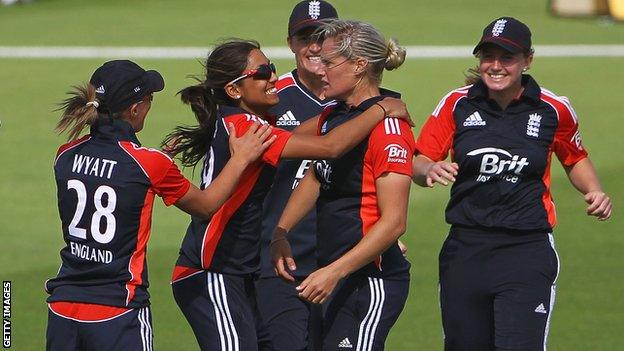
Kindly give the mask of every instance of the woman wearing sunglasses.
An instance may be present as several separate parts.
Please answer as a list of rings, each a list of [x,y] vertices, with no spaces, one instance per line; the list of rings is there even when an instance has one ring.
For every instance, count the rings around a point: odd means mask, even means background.
[[[415,142],[408,124],[397,119],[389,118],[378,124],[366,138],[349,152],[333,160],[315,161],[310,170],[293,193],[274,232],[271,244],[271,251],[276,272],[285,279],[294,282],[292,272],[296,267],[286,235],[315,204],[317,215],[317,251],[319,267],[297,286],[300,297],[313,303],[325,303],[324,310],[322,350],[382,350],[387,336],[402,310],[408,295],[410,265],[403,255],[397,240],[405,230],[412,170],[411,165]],[[405,51],[392,40],[388,41],[370,24],[354,21],[334,20],[323,25],[316,33],[325,37],[320,54],[324,65],[319,72],[325,85],[325,96],[339,101],[336,105],[325,109],[318,124],[320,135],[326,135],[361,117],[362,111],[378,104],[386,97],[399,95],[379,87],[384,69],[392,70],[400,66],[405,59]]]
[[[334,158],[340,156],[362,141],[379,122],[390,114],[394,116],[408,116],[405,106],[400,100],[389,98],[371,106],[356,119],[323,136],[292,133],[276,128],[272,131],[276,140],[261,156],[262,161],[247,167],[237,190],[209,221],[194,217],[188,228],[172,278],[172,287],[176,301],[192,327],[199,344],[203,350],[257,350],[254,304],[253,275],[258,271],[262,206],[263,200],[272,182],[273,168],[281,158]],[[274,67],[262,52],[256,41],[232,40],[215,47],[205,62],[206,73],[204,79],[197,85],[181,90],[182,101],[190,105],[199,123],[198,127],[178,127],[165,141],[172,153],[180,154],[184,166],[194,166],[204,157],[201,187],[206,187],[220,172],[230,156],[226,123],[234,123],[237,133],[244,133],[254,121],[272,123],[266,112],[279,101],[275,84],[277,80]]]

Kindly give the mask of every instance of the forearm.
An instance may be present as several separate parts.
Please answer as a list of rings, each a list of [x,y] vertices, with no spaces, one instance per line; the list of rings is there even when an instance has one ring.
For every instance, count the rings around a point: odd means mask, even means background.
[[[357,145],[368,136],[375,127],[385,116],[385,110],[377,104],[375,104],[362,113],[357,117],[337,127],[327,134],[322,137],[321,143],[326,146],[330,153],[330,158],[338,158],[350,150]]]
[[[434,163],[431,159],[421,154],[414,156],[412,169],[413,169],[412,181],[416,184],[422,187],[427,187],[426,181],[427,173],[430,168]]]
[[[284,210],[278,222],[277,227],[282,229],[288,232],[313,209],[318,198],[320,189],[320,184],[314,175],[312,169],[310,169],[293,192],[290,197]]]
[[[317,135],[317,132],[319,116],[315,116],[315,117],[308,119],[293,130],[293,133],[297,134],[312,135]]]
[[[177,207],[194,216],[205,218],[210,218],[227,200],[234,192],[242,174],[248,165],[246,162],[236,159],[230,159],[217,178],[205,189],[201,191],[193,185],[182,198],[175,203]]]
[[[603,191],[595,169],[589,158],[585,158],[570,166],[564,166],[568,177],[573,186],[584,195],[593,191]]]

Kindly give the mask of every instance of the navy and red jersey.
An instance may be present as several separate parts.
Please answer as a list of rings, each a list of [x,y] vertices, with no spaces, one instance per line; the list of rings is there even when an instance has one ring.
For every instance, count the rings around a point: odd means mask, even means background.
[[[189,181],[183,177],[174,162],[166,155],[157,150],[141,147],[130,124],[120,120],[100,120],[91,127],[91,134],[59,147],[54,166],[57,187],[58,205],[65,246],[60,252],[62,263],[57,277],[46,281],[46,289],[50,295],[47,302],[53,303],[62,301],[130,308],[142,307],[149,304],[148,283],[146,260],[147,244],[150,234],[153,202],[156,195],[162,197],[165,204],[169,206],[185,195],[190,186]]]
[[[394,118],[386,118],[377,125],[368,137],[350,151],[338,159],[314,162],[314,174],[321,184],[319,197],[317,203],[318,230],[317,245],[319,265],[325,266],[336,260],[356,245],[370,230],[380,217],[377,200],[376,179],[389,172],[411,176],[413,151],[415,147],[414,137],[407,122]],[[371,263],[362,268],[356,273],[379,278],[403,280],[409,278],[409,262],[403,257],[397,242]],[[386,96],[400,97],[397,93],[381,90],[382,95],[368,99],[353,108],[342,102],[325,110],[319,121],[321,135],[356,117]]]
[[[291,194],[303,177],[311,164],[312,160],[282,160],[277,167],[272,187],[264,202],[263,211],[260,277],[276,277],[269,251],[269,245],[273,231],[278,222]],[[276,116],[276,126],[291,131],[304,122],[320,114],[324,108],[334,103],[334,100],[320,100],[299,81],[296,70],[281,76],[276,84],[280,103],[271,109],[270,114]],[[316,256],[316,212],[311,210],[289,233],[289,240],[293,255],[297,263],[296,277],[305,277],[317,269]]]
[[[273,133],[278,139],[266,150],[259,161],[247,167],[243,174],[235,192],[209,220],[193,217],[185,235],[172,279],[174,282],[189,276],[201,270],[209,270],[215,272],[242,276],[257,273],[259,266],[260,243],[263,201],[272,183],[275,168],[291,133],[274,127]],[[268,123],[262,119],[239,108],[220,105],[219,109],[214,137],[207,151],[202,172],[201,189],[206,188],[220,173],[230,158],[228,123],[233,123],[239,136],[244,134],[254,122]]]
[[[550,191],[550,174],[551,158],[553,151],[563,165],[570,166],[588,156],[582,144],[576,115],[567,98],[558,96],[541,87],[527,74],[522,79],[523,93],[504,110],[488,97],[487,87],[481,82],[452,91],[444,97],[423,127],[417,141],[417,151],[435,161],[444,160],[450,151],[452,161],[459,164],[459,173],[451,189],[451,197],[446,210],[446,221],[453,225],[526,231],[539,231],[550,232],[556,223],[555,207]]]

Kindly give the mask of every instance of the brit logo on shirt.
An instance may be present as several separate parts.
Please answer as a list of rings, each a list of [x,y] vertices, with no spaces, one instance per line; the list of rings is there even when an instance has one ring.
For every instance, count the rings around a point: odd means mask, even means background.
[[[539,130],[542,117],[538,114],[534,113],[529,115],[529,119],[527,125],[527,129],[526,134],[529,136],[535,137],[539,137]]]

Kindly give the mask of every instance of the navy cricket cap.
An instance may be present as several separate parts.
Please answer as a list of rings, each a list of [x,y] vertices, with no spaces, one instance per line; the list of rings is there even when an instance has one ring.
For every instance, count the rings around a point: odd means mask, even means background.
[[[128,60],[113,60],[105,63],[94,72],[90,80],[90,84],[96,88],[96,96],[99,102],[98,110],[113,113],[121,112],[133,104],[139,102],[146,96],[151,93],[160,91],[164,89],[164,81],[162,75],[156,71],[152,70],[146,71],[135,63]]]
[[[532,46],[531,39],[531,32],[527,25],[516,19],[511,17],[502,17],[495,20],[485,27],[481,39],[474,49],[472,54],[477,54],[484,44],[490,43],[498,46],[512,53],[530,51]]]
[[[301,1],[294,7],[290,16],[288,26],[288,36],[291,37],[297,32],[304,28],[312,27],[316,28],[322,25],[321,21],[325,19],[339,18],[336,9],[328,2],[320,0],[313,0],[311,1]]]

